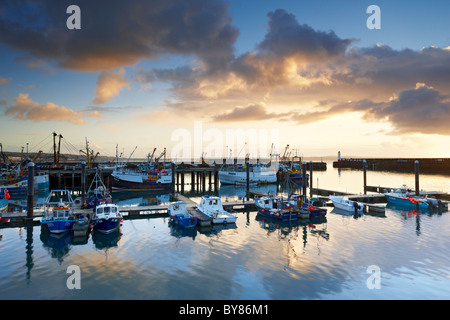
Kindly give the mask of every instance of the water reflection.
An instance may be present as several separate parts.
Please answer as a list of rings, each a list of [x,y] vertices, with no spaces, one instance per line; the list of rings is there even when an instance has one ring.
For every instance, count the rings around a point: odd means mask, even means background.
[[[26,267],[27,271],[26,274],[27,282],[29,283],[31,276],[31,271],[34,265],[33,256],[33,231],[34,227],[33,227],[32,223],[31,223],[27,225],[26,229],[27,233],[26,242]]]
[[[209,228],[185,229],[168,224],[168,219],[142,217],[138,220],[126,219],[120,232],[107,235],[96,232],[89,234],[87,242],[76,247],[70,233],[57,237],[34,227],[34,237],[40,231],[40,241],[33,243],[33,227],[24,229],[10,228],[1,229],[4,238],[0,243],[0,298],[34,299],[71,298],[178,299],[327,299],[394,299],[400,296],[406,299],[427,298],[445,298],[448,293],[449,280],[448,255],[448,228],[450,215],[412,210],[400,210],[388,207],[383,219],[367,215],[354,220],[352,214],[330,210],[326,219],[289,222],[272,221],[253,212],[241,212],[236,225],[216,226]],[[340,184],[333,188],[337,175],[337,170],[330,169],[326,172],[314,172],[315,178],[320,178],[322,188],[345,191],[352,186],[348,177],[356,177],[355,189],[359,188],[362,172],[341,171]],[[148,205],[166,203],[171,195],[146,192],[114,193],[112,198],[123,205]],[[83,271],[83,296],[74,296],[74,291],[57,289],[67,278],[65,266],[71,264],[79,264]],[[382,290],[367,290],[367,265],[378,264],[386,277],[382,279]],[[236,187],[217,188],[216,194],[225,197],[241,199],[245,194],[245,187]],[[288,193],[287,188],[270,185],[258,189],[262,192]],[[375,177],[381,177],[382,173],[368,172],[368,184],[377,184]],[[105,266],[122,277],[101,277]],[[202,196],[203,192],[187,191],[186,196]],[[56,290],[42,291],[43,285]],[[115,259],[97,259],[109,255]],[[383,178],[391,185],[399,184]],[[24,271],[16,276],[19,267]],[[148,290],[149,286],[158,290]]]
[[[170,229],[170,235],[177,238],[187,237],[192,238],[194,241],[198,232],[196,228],[187,228],[177,225],[173,224],[175,223],[168,222],[168,226]]]
[[[328,240],[329,238],[329,234],[326,229],[327,223],[326,217],[321,217],[313,218],[306,220],[282,221],[277,220],[269,218],[258,213],[255,218],[256,221],[258,221],[261,228],[267,230],[267,235],[276,232],[279,240],[287,238],[291,233],[297,236],[300,229],[302,229],[304,244],[305,246],[307,242],[307,234],[306,230],[309,229],[312,234],[322,237]],[[317,226],[322,225],[320,232]]]
[[[72,247],[72,239],[73,237],[71,232],[65,232],[61,234],[55,234],[49,232],[43,228],[41,228],[41,233],[40,238],[43,244],[44,248],[46,248],[52,258],[54,258],[61,264],[70,251]]]
[[[92,232],[92,237],[94,245],[97,250],[102,250],[107,251],[108,249],[118,247],[118,244],[121,238],[122,234],[119,227],[119,229],[115,230],[112,232],[108,233],[104,233],[96,230]]]
[[[330,213],[331,213],[344,216],[352,217],[355,219],[356,219],[360,218],[364,216],[364,214],[360,212],[352,212],[337,208],[334,207],[331,211]]]
[[[166,191],[165,192],[145,191],[123,191],[119,192],[112,192],[112,201],[120,207],[141,206],[158,205],[164,203],[170,202],[170,193]]]

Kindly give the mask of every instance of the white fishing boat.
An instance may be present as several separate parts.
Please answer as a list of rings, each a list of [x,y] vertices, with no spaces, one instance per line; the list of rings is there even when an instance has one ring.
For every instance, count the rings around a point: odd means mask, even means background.
[[[108,203],[104,204],[96,205],[95,212],[93,219],[94,229],[104,233],[110,233],[119,228],[122,221],[122,217],[119,210],[118,206],[115,204]]]
[[[247,169],[245,165],[223,165],[219,170],[219,179],[221,184],[240,185],[245,185],[247,182]],[[254,165],[250,164],[249,171],[249,183],[253,185],[262,184],[269,184],[277,182],[277,168],[274,166],[267,166],[259,163]]]
[[[363,214],[364,210],[364,204],[344,198],[340,196],[329,196],[329,198],[333,203],[334,207],[338,209],[353,213]]]
[[[115,170],[111,175],[113,179],[112,182],[112,190],[116,191],[123,190],[121,191],[132,190],[157,190],[170,189],[172,186],[172,174],[170,169],[137,170],[131,170],[123,168],[118,168],[120,169]]]
[[[212,224],[219,224],[236,223],[237,217],[230,213],[224,210],[222,204],[220,197],[209,196],[207,195],[202,197],[200,202],[197,208],[198,211],[212,218]]]

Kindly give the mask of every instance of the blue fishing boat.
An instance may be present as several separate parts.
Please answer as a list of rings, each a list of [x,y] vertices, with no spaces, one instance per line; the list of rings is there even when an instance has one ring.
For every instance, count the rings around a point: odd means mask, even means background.
[[[294,207],[286,200],[276,197],[272,195],[268,195],[259,198],[255,200],[255,204],[259,213],[267,217],[284,221],[297,220],[299,217],[299,213],[298,209]]]
[[[2,188],[0,191],[0,213],[7,211],[8,207],[8,201],[10,197],[9,192],[7,189],[3,190]]]
[[[85,203],[88,208],[94,208],[101,204],[112,203],[112,198],[106,187],[98,174],[97,170],[95,175],[87,192],[86,195]]]
[[[168,210],[170,221],[173,224],[188,228],[192,228],[196,226],[197,222],[197,218],[195,217],[187,211],[185,202],[181,201],[176,201],[178,202],[173,202],[169,204]]]
[[[52,190],[48,196],[45,201],[45,212],[44,216],[41,221],[42,227],[47,229],[51,233],[55,233],[60,234],[71,230],[73,226],[76,221],[73,212],[73,200],[68,190]]]
[[[401,187],[393,190],[384,194],[388,203],[388,204],[401,207],[420,209],[424,210],[437,209],[448,209],[448,203],[441,200],[428,197],[416,196],[404,185]]]
[[[100,204],[95,208],[95,212],[94,216],[92,220],[94,229],[101,232],[106,233],[110,233],[120,228],[120,224],[123,220],[121,215],[119,211],[119,207],[115,204]]]

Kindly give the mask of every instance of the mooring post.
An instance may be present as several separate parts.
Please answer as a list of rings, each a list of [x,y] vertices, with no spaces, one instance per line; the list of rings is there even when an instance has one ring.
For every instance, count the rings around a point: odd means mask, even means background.
[[[82,161],[81,166],[81,193],[82,199],[83,205],[85,201],[85,197],[86,173],[86,162],[84,161]]]
[[[303,194],[306,198],[306,187],[307,183],[306,176],[306,161],[303,161],[302,164],[302,171],[303,173],[302,178]]]
[[[217,168],[215,168],[214,177],[214,187],[217,191],[218,188],[218,185],[219,181],[218,172]]]
[[[367,171],[366,173],[368,165],[366,160],[363,160],[363,193],[366,194],[367,192]]]
[[[250,176],[249,161],[246,161],[246,196],[249,201],[249,194],[250,180]]]
[[[34,166],[35,166],[33,162],[28,163],[28,174],[27,203],[27,220],[29,221],[33,219],[34,211]]]
[[[419,161],[417,160],[415,160],[415,195],[418,196],[420,195],[419,182]]]
[[[309,169],[310,173],[310,183],[309,187],[310,193],[310,198],[312,198],[312,194],[313,180],[313,163],[314,162],[310,161],[310,171]]]
[[[172,181],[172,188],[174,194],[175,192],[175,174],[176,176],[175,168],[175,164],[172,160],[171,165],[171,171],[172,177],[171,175]]]

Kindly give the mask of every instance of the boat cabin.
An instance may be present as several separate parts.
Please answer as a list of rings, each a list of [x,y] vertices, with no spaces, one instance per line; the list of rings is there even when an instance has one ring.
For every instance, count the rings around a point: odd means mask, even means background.
[[[119,210],[117,205],[113,204],[103,204],[96,207],[96,209],[95,214],[97,219],[112,217],[119,215]]]

